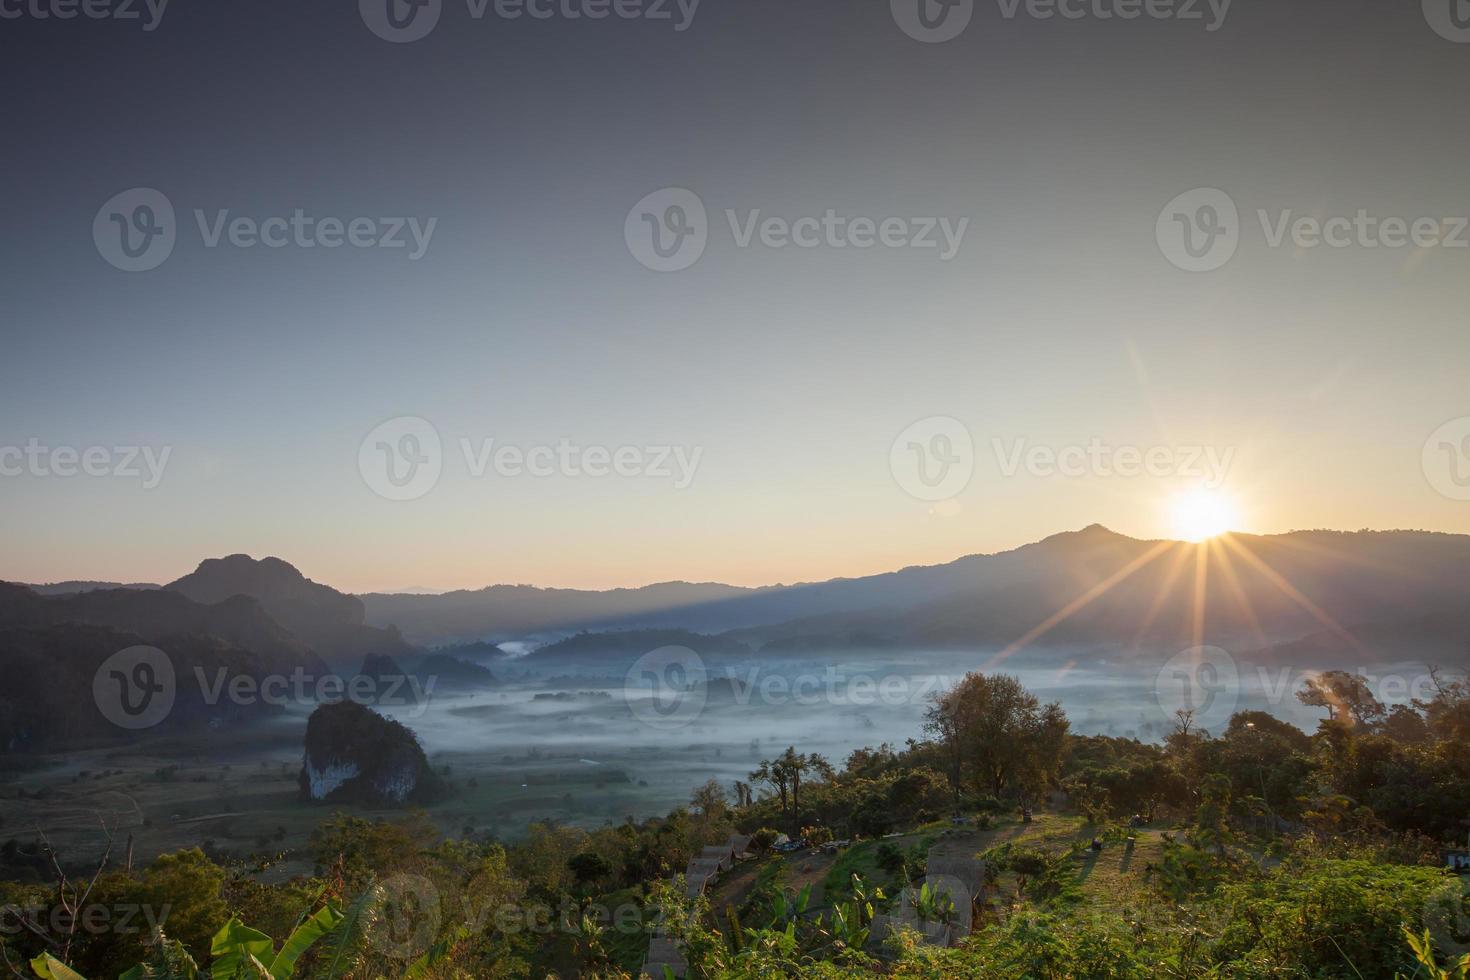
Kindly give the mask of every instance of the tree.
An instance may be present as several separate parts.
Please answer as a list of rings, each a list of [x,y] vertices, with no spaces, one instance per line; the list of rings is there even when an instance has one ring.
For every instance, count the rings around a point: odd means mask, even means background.
[[[1445,679],[1439,666],[1430,665],[1427,670],[1436,690],[1435,696],[1428,701],[1415,701],[1415,707],[1424,713],[1426,723],[1435,736],[1444,739],[1470,739],[1470,678]]]
[[[752,780],[770,783],[776,790],[780,801],[782,814],[787,817],[793,837],[799,833],[801,788],[804,777],[809,773],[814,773],[824,779],[830,779],[835,771],[825,758],[817,754],[800,754],[791,746],[775,759],[762,761],[759,767],[751,773]]]
[[[1329,670],[1305,680],[1303,688],[1295,695],[1302,704],[1313,707],[1326,707],[1329,713],[1328,720],[1354,725],[1372,726],[1385,716],[1385,707],[1373,694],[1366,678],[1339,670]]]
[[[717,818],[724,814],[728,808],[728,801],[724,790],[716,780],[711,779],[694,791],[691,799],[691,803],[695,811],[707,818]]]
[[[926,730],[940,742],[952,767],[952,786],[963,782],[967,775],[978,792],[999,796],[1008,792],[1024,792],[1041,786],[1055,774],[1066,752],[1069,724],[1058,703],[1043,705],[1012,676],[970,673],[952,689],[935,696],[926,714]]]
[[[767,783],[773,787],[777,795],[783,819],[788,814],[790,791],[790,772],[776,761],[762,760],[757,768],[750,773],[751,781],[758,783]]]
[[[578,884],[584,886],[595,884],[611,875],[613,871],[611,863],[601,855],[594,852],[581,852],[568,859],[567,866]]]
[[[750,806],[753,802],[752,789],[749,783],[736,780],[733,785],[736,807],[741,808]]]
[[[1133,777],[1132,784],[1142,804],[1142,815],[1146,821],[1152,821],[1160,805],[1171,799],[1177,800],[1185,797],[1187,789],[1183,776],[1176,768],[1163,760],[1156,760],[1138,765],[1132,772]]]

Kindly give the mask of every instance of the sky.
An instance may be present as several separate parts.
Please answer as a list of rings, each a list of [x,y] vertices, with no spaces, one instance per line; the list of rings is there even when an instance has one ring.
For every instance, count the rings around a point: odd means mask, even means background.
[[[1008,548],[1094,522],[1143,538],[1183,535],[1176,502],[1209,487],[1238,530],[1416,528],[1470,534],[1470,230],[1463,168],[1470,146],[1470,38],[1441,4],[1256,0],[1129,7],[1129,0],[1089,0],[1048,18],[1044,0],[963,3],[932,31],[919,26],[917,0],[618,2],[637,17],[569,15],[614,9],[598,0],[536,0],[534,18],[515,0],[439,0],[395,30],[384,1],[106,6],[139,18],[54,17],[66,0],[0,0],[0,77],[4,81],[0,263],[0,580],[168,581],[219,554],[277,555],[342,590],[443,589],[513,583],[594,589],[672,580],[765,584],[858,575]]]

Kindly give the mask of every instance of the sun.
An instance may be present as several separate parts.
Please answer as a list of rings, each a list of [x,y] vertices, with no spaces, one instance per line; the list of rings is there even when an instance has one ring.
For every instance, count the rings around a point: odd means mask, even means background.
[[[1238,516],[1237,508],[1229,496],[1221,491],[1204,488],[1196,488],[1180,494],[1172,502],[1171,515],[1175,534],[1185,540],[1195,542],[1203,541],[1223,534],[1235,528]]]

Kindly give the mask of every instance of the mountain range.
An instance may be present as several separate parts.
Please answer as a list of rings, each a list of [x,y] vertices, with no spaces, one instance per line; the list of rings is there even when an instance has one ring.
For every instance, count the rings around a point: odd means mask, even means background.
[[[631,630],[719,634],[722,647],[769,653],[898,647],[987,649],[1077,645],[1172,652],[1198,642],[1264,651],[1284,642],[1335,656],[1460,655],[1470,650],[1470,536],[1414,531],[1303,531],[1267,536],[1233,534],[1201,544],[1133,539],[1096,525],[1009,550],[870,576],[758,588],[679,582],[599,592],[506,585],[434,595],[350,595],[310,580],[285,560],[237,555],[203,561],[195,571],[159,589],[76,583],[87,588],[50,596],[19,586],[0,587],[0,628],[76,624],[111,628],[146,638],[168,635],[210,636],[273,662],[357,667],[368,656],[414,658],[429,647],[468,641],[576,640],[559,650],[593,653],[600,646],[627,647]],[[622,633],[599,642],[577,634]]]
[[[1233,534],[1203,544],[1133,539],[1095,525],[1001,553],[969,556],[937,566],[918,566],[866,577],[753,589],[714,584],[673,583],[601,592],[504,586],[434,595],[364,595],[368,624],[398,626],[410,641],[429,644],[473,638],[503,640],[586,631],[678,629],[714,633],[769,652],[861,646],[1004,647],[1021,641],[1057,645],[1083,643],[1131,648],[1177,649],[1198,642],[1261,646],[1323,632],[1351,648],[1352,628],[1401,624],[1414,637],[1444,639],[1470,634],[1470,536],[1413,531],[1364,532],[1304,531],[1268,536]]]

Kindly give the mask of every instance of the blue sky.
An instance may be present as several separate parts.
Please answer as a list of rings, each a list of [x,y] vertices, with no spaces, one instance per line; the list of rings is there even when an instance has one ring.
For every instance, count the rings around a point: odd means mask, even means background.
[[[1168,500],[1187,480],[1001,474],[992,442],[1235,447],[1229,490],[1243,529],[1414,527],[1470,532],[1470,504],[1436,492],[1420,458],[1432,431],[1470,413],[1469,250],[1270,247],[1257,215],[1448,217],[1470,213],[1463,187],[1470,47],[1437,36],[1415,5],[1236,3],[1218,31],[1179,21],[1013,20],[981,3],[966,34],[942,45],[907,38],[884,3],[704,1],[688,31],[651,21],[476,21],[452,1],[429,38],[393,45],[372,36],[350,4],[172,6],[153,32],[116,22],[0,21],[0,70],[7,82],[3,337],[0,445],[171,446],[167,475],[154,490],[122,478],[0,477],[0,579],[170,579],[223,552],[273,553],[344,589],[517,583],[595,587],[684,578],[756,583],[852,575],[1006,547],[1096,521],[1142,537],[1171,533]],[[472,477],[459,457],[459,439],[506,443],[701,447],[698,479],[680,491],[657,479]],[[738,248],[724,212],[798,218],[833,210],[845,216],[969,219],[962,250],[948,263],[927,249]],[[267,219],[299,208],[315,217],[417,217],[438,222],[421,260],[394,249],[205,248],[192,212]],[[1154,226],[1166,201],[1194,187],[1223,188],[1241,209],[1240,249],[1221,270],[1186,274],[1162,256]],[[445,440],[444,476],[427,496],[386,501],[365,484],[356,461],[365,435],[398,415],[428,418]],[[975,436],[974,477],[940,506],[905,493],[888,466],[891,443],[908,425],[935,415],[959,419]],[[157,270],[122,273],[100,257],[90,231],[104,201],[135,186],[161,190],[178,210],[178,245]],[[623,241],[634,202],[664,187],[689,188],[708,207],[708,249],[690,270],[662,275],[640,266]]]

